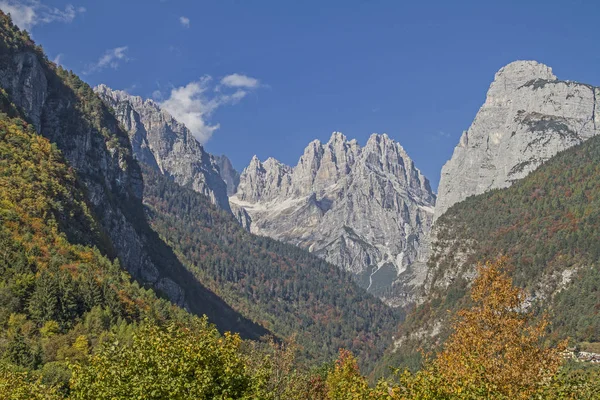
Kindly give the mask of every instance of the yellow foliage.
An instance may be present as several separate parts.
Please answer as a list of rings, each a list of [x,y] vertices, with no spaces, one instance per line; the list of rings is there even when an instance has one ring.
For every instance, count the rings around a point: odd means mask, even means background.
[[[99,398],[122,399],[140,398],[147,399],[245,399],[262,398],[255,396],[251,380],[251,375],[239,350],[241,342],[240,336],[227,333],[223,336],[219,335],[215,328],[208,324],[206,319],[194,321],[192,329],[183,328],[173,324],[165,328],[148,325],[142,327],[134,333],[132,345],[115,342],[106,344],[98,353],[91,356],[87,365],[78,364],[73,366],[73,375],[71,383],[71,399],[95,399]]]
[[[326,381],[327,397],[330,400],[360,400],[369,398],[369,388],[366,379],[360,373],[356,358],[347,350],[341,349],[333,371],[328,376]]]
[[[32,378],[29,373],[21,372],[14,372],[0,366],[0,398],[4,400],[58,400],[63,398],[56,389],[43,384],[39,378]]]
[[[50,320],[45,323],[40,329],[40,333],[42,337],[47,338],[51,337],[58,333],[60,330],[59,324],[55,321],[54,320]]]
[[[548,321],[544,316],[538,323],[532,323],[533,314],[520,309],[526,297],[522,290],[513,286],[505,259],[501,259],[478,266],[478,275],[473,284],[470,296],[476,305],[470,309],[460,311],[451,336],[434,362],[433,367],[440,375],[452,392],[476,388],[493,393],[497,393],[513,399],[528,398],[535,393],[556,374],[563,361],[561,353],[566,346],[565,342],[556,347],[544,347],[543,342]]]
[[[561,354],[566,345],[566,341],[555,347],[544,346],[545,331],[548,323],[545,317],[535,324],[533,314],[521,308],[526,296],[522,290],[513,286],[505,257],[477,267],[478,274],[472,285],[471,294],[474,306],[459,312],[453,327],[453,332],[444,345],[443,350],[423,370],[413,374],[406,371],[399,374],[399,385],[389,387],[393,399],[444,399],[448,398],[467,399],[492,398],[497,399],[524,399],[537,398],[548,389],[563,362]]]
[[[85,355],[89,355],[89,343],[88,339],[85,335],[81,335],[76,338],[76,339],[73,345],[73,348],[79,352]]]
[[[76,190],[77,180],[74,171],[63,162],[60,152],[45,138],[36,134],[31,126],[18,119],[7,119],[5,115],[0,115],[0,219],[12,236],[13,242],[22,244],[28,251],[28,260],[40,267],[47,266],[51,248],[65,250],[71,247],[59,229],[55,215],[66,209],[70,209],[73,220],[86,226],[86,231],[93,235],[98,228],[81,194]],[[96,256],[90,248],[78,253],[80,262],[91,263]]]

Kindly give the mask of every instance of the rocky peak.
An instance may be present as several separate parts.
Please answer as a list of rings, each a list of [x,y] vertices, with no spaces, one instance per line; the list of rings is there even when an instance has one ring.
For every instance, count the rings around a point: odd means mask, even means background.
[[[94,88],[94,90],[98,95],[110,97],[116,101],[124,100],[130,96],[125,93],[126,92],[111,89],[111,88],[104,84],[100,84]]]
[[[343,158],[348,151],[348,149],[356,145],[356,141],[352,144],[349,143],[345,135],[340,132],[334,132],[327,143],[323,147],[324,152],[328,152],[333,154],[334,156]]]
[[[290,179],[289,175],[291,171],[290,167],[271,157],[270,157],[263,164],[255,154],[251,160],[249,165],[244,170],[240,176],[240,181],[237,192],[235,195],[237,199],[244,201],[252,202],[273,200],[287,191],[290,185]]]
[[[145,106],[153,109],[169,119],[173,119],[167,111],[163,112],[157,103],[150,99],[145,100],[139,96],[132,95],[122,90],[115,90],[109,87],[104,84],[100,84],[94,88],[95,93],[97,94],[114,108],[116,106],[120,103],[128,103],[134,108],[141,108]]]
[[[282,163],[278,160],[272,157],[270,157],[263,163],[263,167],[267,170],[275,170],[280,169],[284,171],[288,172],[292,169],[290,167]]]
[[[402,147],[387,135],[372,135],[363,149],[355,140],[349,141],[342,133],[334,132],[326,144],[316,140],[309,143],[295,167],[289,167],[272,158],[262,163],[255,157],[241,175],[238,192],[229,199],[236,210],[245,209],[243,221],[255,233],[268,236],[304,247],[356,275],[358,280],[365,288],[394,304],[403,304],[408,298],[405,292],[409,290],[414,272],[410,267],[417,258],[417,253],[425,240],[433,214],[435,199],[427,180],[415,166]]]
[[[237,188],[239,184],[240,175],[236,169],[233,166],[230,160],[224,155],[220,155],[222,156],[215,157],[216,161],[219,168],[219,172],[221,177],[227,186],[227,195],[230,196],[237,192]]]
[[[252,157],[248,167],[247,168],[247,169],[252,170],[263,170],[262,163],[258,157],[257,155],[253,155],[253,157]]]
[[[328,144],[339,142],[343,143],[347,142],[347,138],[346,137],[343,133],[336,131],[334,131],[331,136],[328,142]]]
[[[327,143],[323,147],[323,151],[324,157],[327,157],[329,161],[337,162],[343,164],[348,163],[348,158],[347,156],[349,151],[350,145],[347,140],[346,136],[339,132],[334,132]]]
[[[515,61],[503,67],[497,72],[488,92],[488,96],[493,96],[499,93],[510,92],[517,89],[531,81],[539,79],[549,81],[553,81],[557,80],[556,76],[552,73],[552,68],[535,61]]]
[[[241,201],[259,201],[264,192],[266,183],[265,178],[266,172],[257,156],[255,154],[252,158],[249,164],[242,172],[240,176],[240,182],[236,195]]]
[[[376,157],[387,159],[387,158],[392,157],[403,164],[406,161],[410,160],[407,153],[401,145],[393,140],[386,134],[380,134],[374,133],[369,138],[363,150],[366,154],[372,154]]]
[[[392,139],[386,134],[377,134],[375,133],[371,135],[362,151],[362,157],[369,171],[374,171],[380,174],[389,174],[395,180],[402,182],[406,189],[410,191],[415,199],[420,198],[424,195],[423,201],[429,204],[435,203],[435,197],[432,193],[429,182],[416,166],[403,147],[397,142]]]
[[[318,169],[323,153],[323,146],[319,139],[313,141],[305,148],[303,156],[301,156],[300,160],[300,164],[314,170]]]
[[[179,184],[183,186],[189,186],[194,190],[208,196],[214,204],[225,210],[230,210],[227,194],[227,186],[221,177],[217,160],[205,151],[203,147],[194,137],[187,127],[176,120],[152,100],[144,100],[138,96],[133,96],[123,91],[113,90],[105,85],[99,85],[94,90],[114,111],[117,118],[129,134],[135,157],[164,174],[170,176]]]
[[[600,89],[575,82],[558,80],[549,66],[533,61],[516,61],[500,69],[490,87],[485,101],[468,130],[464,132],[451,158],[442,168],[435,219],[444,213],[449,207],[471,195],[479,194],[491,189],[507,187],[517,180],[522,178],[560,151],[579,143],[599,133],[600,123],[599,103]]]

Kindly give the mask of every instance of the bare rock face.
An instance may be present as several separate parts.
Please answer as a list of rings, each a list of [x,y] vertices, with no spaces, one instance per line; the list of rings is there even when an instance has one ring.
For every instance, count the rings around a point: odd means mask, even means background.
[[[554,155],[597,134],[600,129],[600,89],[586,84],[558,80],[549,67],[534,61],[516,61],[499,70],[488,91],[486,100],[469,129],[464,132],[451,158],[442,169],[435,214],[436,219],[454,204],[472,195],[480,194],[490,189],[508,187],[513,182],[524,177]]]
[[[103,129],[93,124],[72,88],[66,86],[65,80],[78,81],[74,76],[49,64],[31,49],[25,48],[21,50],[5,51],[1,55],[5,61],[0,67],[0,85],[8,94],[12,102],[21,109],[26,117],[31,121],[37,132],[56,144],[68,162],[76,171],[86,189],[87,196],[98,220],[108,237],[110,244],[102,244],[111,256],[117,255],[133,276],[149,283],[155,283],[159,278],[160,273],[145,248],[146,239],[135,222],[135,210],[141,210],[143,183],[139,167],[131,155],[126,134],[120,129],[116,120],[110,116],[109,110],[105,107],[92,105],[97,118],[104,120]],[[92,90],[81,82],[79,88],[85,96]]]
[[[435,198],[428,181],[416,167],[401,145],[385,135],[373,134],[362,149],[355,140],[349,141],[341,133],[335,132],[327,143],[323,144],[317,140],[310,143],[296,166],[292,168],[272,158],[262,162],[255,156],[241,175],[237,193],[229,199],[236,209],[244,209],[251,220],[250,227],[251,232],[281,240],[304,248],[353,273],[361,285],[390,304],[403,305],[410,301],[410,288],[414,286],[415,273],[412,268],[432,221]]]
[[[230,196],[237,192],[237,188],[239,184],[240,178],[239,172],[235,170],[231,162],[225,155],[221,155],[216,157],[215,158],[219,169],[220,175],[227,187],[227,195]]]
[[[187,127],[176,120],[167,112],[161,109],[158,104],[151,100],[144,100],[140,97],[130,95],[123,91],[115,91],[104,85],[99,85],[94,90],[114,111],[117,118],[127,131],[130,137],[134,154],[136,158],[165,175],[173,178],[175,182],[183,186],[189,186],[194,190],[207,196],[211,199],[212,203],[225,210],[230,211],[229,203],[227,197],[227,187],[220,174],[217,160],[204,150],[203,146],[197,141]]]
[[[46,99],[48,95],[48,83],[44,71],[35,54],[28,52],[22,52],[12,56],[12,64],[10,69],[0,70],[0,86],[8,91],[16,105],[20,107],[30,119],[39,134],[42,123],[42,115]]]

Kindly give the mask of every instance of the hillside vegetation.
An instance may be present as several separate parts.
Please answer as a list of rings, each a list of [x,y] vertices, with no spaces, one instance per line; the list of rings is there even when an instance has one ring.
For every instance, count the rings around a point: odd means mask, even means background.
[[[552,323],[549,327],[551,340],[556,341],[569,336],[572,344],[581,344],[584,349],[591,343],[600,342],[600,138],[596,137],[557,155],[528,176],[505,189],[493,190],[481,195],[471,197],[451,207],[436,223],[426,288],[427,300],[409,315],[401,330],[404,343],[394,357],[395,362],[414,360],[414,348],[423,343],[423,339],[415,340],[414,332],[430,332],[435,328],[439,334],[434,342],[440,343],[448,334],[448,310],[455,311],[470,304],[468,295],[475,264],[502,255],[515,267],[513,277],[518,286],[524,288],[528,296],[528,302],[536,311],[546,310]]]
[[[144,202],[148,207],[148,216],[152,226],[175,251],[184,264],[194,273],[196,277],[238,311],[281,337],[295,337],[307,358],[319,362],[334,359],[339,348],[348,348],[358,355],[362,366],[369,369],[391,342],[391,334],[400,317],[379,300],[358,287],[351,275],[297,247],[268,238],[253,235],[244,230],[230,214],[216,208],[207,197],[177,184],[148,168],[143,168],[145,179]]]
[[[63,239],[65,246],[83,246],[93,250],[97,257],[113,266],[113,274],[121,275],[121,266],[129,270],[138,283],[130,283],[153,296],[152,287],[160,296],[175,295],[174,301],[198,316],[205,315],[222,331],[237,331],[245,338],[258,339],[263,335],[275,334],[280,340],[295,336],[307,360],[317,363],[335,358],[339,347],[347,347],[358,353],[364,366],[370,365],[390,343],[390,332],[400,319],[388,307],[359,288],[347,274],[307,252],[272,240],[256,237],[242,230],[231,216],[215,209],[205,197],[178,186],[163,176],[146,174],[146,201],[151,206],[148,215],[154,227],[170,244],[165,243],[149,224],[141,200],[143,183],[139,164],[132,158],[129,140],[108,108],[78,76],[49,62],[40,47],[35,46],[27,33],[19,30],[6,15],[2,15],[0,27],[0,69],[8,76],[21,77],[14,60],[28,59],[33,70],[39,62],[40,71],[48,82],[47,99],[38,125],[33,124],[25,111],[13,105],[19,103],[22,86],[12,85],[10,93],[3,93],[4,111],[29,122],[21,124],[28,140],[46,143],[52,148],[54,161],[70,174],[70,186],[60,187],[61,182],[47,183],[50,166],[38,164],[29,169],[22,158],[5,158],[6,186],[26,191],[10,204],[22,206],[31,202],[43,208],[39,212]],[[155,274],[154,266],[161,279],[166,278],[184,292],[180,295],[168,285],[147,284],[146,276]],[[75,261],[55,259],[54,268],[61,270],[67,263],[75,276],[83,274]],[[39,178],[42,188],[50,188],[48,193],[24,185],[21,180]],[[52,311],[66,322],[76,324],[75,316]],[[68,287],[49,282],[55,296]],[[28,154],[32,161],[42,157],[35,146]],[[20,301],[27,307],[32,300],[25,298]],[[142,309],[154,313],[152,306],[144,305]],[[10,231],[14,228],[3,221],[3,227]],[[13,157],[17,154],[10,148],[5,151]],[[15,122],[7,116],[6,123],[11,125]],[[15,139],[7,138],[7,147]]]
[[[19,118],[11,118],[5,111],[0,118],[0,359],[20,367],[34,370],[41,369],[49,381],[60,381],[69,374],[65,363],[86,357],[88,351],[103,341],[109,331],[125,333],[138,321],[149,320],[158,323],[169,321],[189,322],[191,316],[164,300],[160,300],[152,291],[139,286],[121,268],[119,262],[108,259],[95,247],[69,243],[66,232],[73,236],[103,238],[101,233],[86,202],[84,193],[72,168],[67,165],[59,151],[46,139],[36,134],[31,125]],[[8,104],[4,95],[3,109],[14,115],[15,109]]]
[[[68,362],[68,386],[49,381],[49,374],[20,370],[12,365],[0,364],[0,394],[9,399],[129,399],[133,397],[148,399],[310,399],[314,400],[421,399],[475,399],[484,398],[507,399],[594,399],[600,389],[598,371],[574,372],[565,368],[561,353],[564,343],[555,348],[544,343],[546,321],[532,322],[533,314],[516,311],[514,306],[522,301],[523,291],[513,287],[504,262],[482,265],[473,287],[473,307],[461,311],[453,327],[453,332],[443,350],[418,373],[396,370],[392,379],[380,379],[376,386],[370,387],[358,367],[356,358],[348,350],[341,350],[335,364],[312,370],[305,369],[295,359],[293,346],[282,347],[272,343],[266,348],[250,344],[246,348],[237,335],[226,334],[222,336],[204,320],[194,319],[184,326],[171,323],[161,328],[147,322],[133,329],[123,342],[114,333],[91,353],[88,343],[80,335],[71,347],[81,355],[75,362]]]

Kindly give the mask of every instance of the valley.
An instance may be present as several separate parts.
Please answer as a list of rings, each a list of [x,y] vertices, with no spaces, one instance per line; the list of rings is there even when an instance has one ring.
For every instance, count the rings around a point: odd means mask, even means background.
[[[253,155],[246,167],[237,171],[229,154],[212,155],[205,143],[220,126],[207,124],[214,111],[270,87],[249,76],[233,73],[215,81],[206,76],[198,83],[147,98],[100,83],[94,87],[50,57],[16,21],[22,16],[0,4],[0,102],[0,398],[15,399],[169,399],[336,399],[483,398],[598,398],[600,370],[596,364],[600,337],[600,111],[598,86],[558,78],[549,66],[532,60],[513,60],[493,75],[484,101],[441,170],[437,191],[397,138],[407,138],[398,133],[373,133],[362,143],[335,130],[327,140],[313,139],[323,132],[312,133],[296,163],[284,163],[257,147],[244,150]],[[116,70],[117,61],[130,61],[117,53],[101,67]]]

